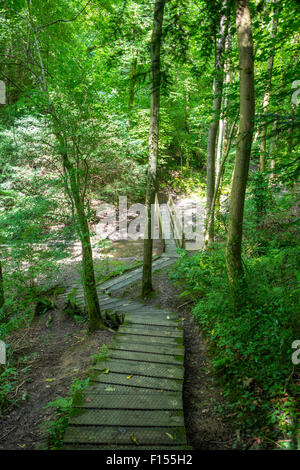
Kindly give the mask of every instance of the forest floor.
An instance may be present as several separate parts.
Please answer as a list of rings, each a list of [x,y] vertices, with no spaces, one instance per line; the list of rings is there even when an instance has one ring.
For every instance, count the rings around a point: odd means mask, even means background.
[[[76,322],[62,312],[62,306],[57,302],[57,309],[35,319],[27,329],[14,332],[9,339],[18,365],[19,375],[19,382],[13,393],[16,401],[15,406],[7,410],[1,420],[0,449],[46,449],[47,433],[45,424],[53,418],[53,408],[45,408],[48,402],[68,395],[73,378],[86,378],[88,369],[93,365],[93,355],[101,352],[103,344],[109,345],[114,333],[99,331],[87,336],[86,324]],[[155,293],[147,300],[145,304],[169,308],[177,311],[184,327],[185,360],[184,401],[185,422],[188,442],[195,450],[218,450],[244,447],[244,443],[239,440],[239,429],[223,410],[224,399],[220,390],[213,381],[206,352],[206,342],[191,317],[188,305],[184,305],[178,295],[181,291],[168,279],[168,267],[154,273],[153,278]],[[118,294],[134,300],[140,300],[141,282],[136,283]],[[68,281],[72,280],[68,268],[65,274]],[[78,280],[78,275],[74,274],[74,279]],[[217,405],[221,410],[217,410]]]
[[[18,370],[18,382],[13,391],[13,403],[1,418],[0,449],[45,449],[47,438],[46,424],[53,419],[53,408],[45,408],[47,403],[68,395],[73,379],[84,379],[94,360],[92,356],[101,352],[103,344],[109,345],[114,333],[99,331],[87,336],[87,323],[76,321],[62,312],[63,305],[54,298],[57,307],[54,311],[36,318],[27,329],[14,332],[7,341],[14,352],[14,361]],[[241,441],[239,428],[227,414],[223,407],[224,401],[221,391],[214,383],[207,354],[207,344],[196,324],[192,320],[189,306],[178,297],[180,289],[168,279],[168,267],[153,273],[154,293],[145,303],[177,311],[184,327],[185,363],[185,376],[183,393],[185,420],[188,444],[197,450],[213,450],[245,448],[245,444]],[[99,274],[113,271],[117,276],[119,268],[130,267],[142,259],[143,241],[134,242],[126,241],[112,242],[106,249],[94,251],[96,277],[99,283]],[[80,247],[75,245],[71,256],[64,260],[55,283],[67,287],[80,281],[81,261]],[[140,300],[141,281],[117,294],[133,300]],[[155,244],[155,254],[160,254],[163,248],[158,240]]]
[[[62,305],[58,305],[57,309],[48,314],[36,318],[26,330],[19,330],[10,336],[9,343],[14,352],[15,361],[19,372],[19,383],[13,392],[14,405],[5,411],[1,419],[0,444],[0,450],[42,449],[46,448],[47,433],[44,424],[52,419],[54,412],[53,408],[45,408],[48,402],[67,396],[73,379],[85,379],[88,370],[93,364],[92,355],[101,353],[103,343],[108,345],[114,334],[106,331],[98,331],[88,336],[86,326],[65,315],[62,311]],[[49,324],[49,318],[53,319]]]

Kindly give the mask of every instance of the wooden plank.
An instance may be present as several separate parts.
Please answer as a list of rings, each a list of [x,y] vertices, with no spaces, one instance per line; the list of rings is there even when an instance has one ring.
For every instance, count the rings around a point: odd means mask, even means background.
[[[103,284],[103,285],[97,287],[100,287],[102,291],[105,291],[113,293],[125,288],[141,280],[142,275],[142,271],[139,272],[129,277],[120,278],[117,283],[117,279],[115,282],[108,286]],[[171,264],[169,260],[164,261],[163,259],[164,262],[163,262],[158,265],[153,266],[153,271],[155,271],[163,268]],[[177,256],[178,256],[176,252],[175,254]]]
[[[140,352],[121,350],[117,350],[109,349],[107,356],[109,358],[115,358],[127,360],[142,361],[153,363],[168,364],[181,366],[183,364],[183,360],[182,356],[156,354],[152,354],[144,352]]]
[[[74,410],[80,413],[79,414],[71,417],[69,421],[69,425],[83,425],[106,426],[115,426],[128,427],[132,426],[141,427],[184,427],[183,411],[149,410],[111,410],[113,409],[105,410],[99,410],[95,409],[89,410],[77,409],[79,410]]]
[[[184,349],[182,345],[165,346],[161,344],[149,344],[129,343],[121,338],[120,335],[115,338],[112,342],[109,347],[111,349],[115,349],[132,351],[154,353],[158,354],[173,355],[184,356]]]
[[[119,307],[121,309],[127,312],[134,314],[138,314],[152,316],[158,316],[167,317],[167,316],[171,319],[175,320],[178,318],[177,314],[156,308],[148,306],[141,305],[135,304],[137,305],[131,304],[133,305],[125,305],[120,302]]]
[[[162,310],[154,307],[147,306],[133,302],[132,303],[128,302],[118,299],[113,299],[109,301],[100,302],[100,307],[104,310],[117,310],[123,312],[135,313],[139,313],[144,315],[146,314],[150,316],[168,316],[175,320],[178,318],[177,315],[172,312],[167,312],[166,310]]]
[[[134,343],[137,344],[153,344],[157,345],[170,346],[172,347],[178,345],[182,345],[184,339],[180,338],[163,337],[157,336],[142,335],[126,334],[128,335],[123,334],[121,335],[119,334],[116,339],[117,343],[121,342],[123,344],[127,343],[130,344]]]
[[[140,314],[136,314],[126,313],[125,320],[125,325],[126,325],[128,321],[129,323],[134,324],[148,325],[157,326],[164,326],[177,328],[180,323],[170,319],[167,319],[167,317],[150,316]]]
[[[139,375],[130,375],[119,373],[110,372],[106,374],[101,374],[97,377],[91,379],[91,382],[98,383],[105,383],[109,385],[122,385],[128,387],[139,387],[143,388],[160,390],[175,391],[181,391],[182,387],[183,379],[171,379],[151,377]]]
[[[101,304],[102,309],[109,309],[113,310],[113,309],[117,310],[121,312],[126,312],[134,314],[138,314],[152,316],[156,316],[154,317],[161,316],[165,317],[167,316],[171,319],[176,320],[178,317],[174,313],[163,311],[159,309],[149,307],[132,303],[132,304],[125,303],[120,300],[118,301],[112,302],[108,304]]]
[[[157,326],[154,327],[150,326],[145,328],[141,325],[121,325],[118,330],[118,334],[136,335],[153,336],[158,336],[166,338],[170,337],[171,338],[183,338],[183,331],[179,329],[169,328],[165,327],[165,328]]]
[[[164,393],[166,390],[159,390],[151,388],[143,388],[139,386],[130,386],[118,384],[110,384],[98,382],[91,382],[89,387],[94,393],[107,392],[116,395],[126,393],[130,393],[131,397],[134,395],[134,397],[138,395],[142,396],[149,393]]]
[[[183,427],[175,428],[164,427],[160,428],[151,428],[129,427],[124,428],[103,426],[102,427],[92,426],[69,426],[66,431],[64,438],[64,443],[67,444],[79,443],[96,444],[107,444],[116,446],[121,445],[133,445],[132,436],[141,445],[161,445],[186,445],[185,431]],[[138,450],[139,446],[135,446],[134,449]]]
[[[132,393],[120,393],[104,392],[99,391],[96,394],[89,386],[84,393],[84,399],[80,406],[81,408],[119,409],[137,410],[141,409],[152,410],[182,410],[182,394],[178,392],[172,392],[154,393],[150,392],[146,394],[136,394],[133,401],[132,398]]]
[[[184,370],[183,366],[181,367],[162,364],[152,364],[148,362],[129,361],[114,359],[109,359],[105,361],[100,362],[93,367],[96,370],[103,370],[108,369],[112,372],[127,373],[127,375],[133,374],[136,375],[136,374],[146,376],[167,378],[172,379],[172,378],[183,379],[184,374]]]
[[[132,443],[132,445],[125,446],[121,445],[122,446],[118,445],[117,450],[115,445],[91,445],[78,443],[71,445],[66,444],[63,446],[63,450],[74,450],[74,451],[78,450],[82,451],[87,450],[100,450],[113,451],[120,450],[120,451],[124,450],[128,450],[136,452],[136,451],[151,450],[160,450],[173,451],[188,450],[187,446],[180,446],[174,445],[166,446],[168,445],[162,446],[140,446],[142,445],[137,446]]]
[[[137,279],[142,277],[142,267],[138,267],[131,270],[121,275],[111,279],[102,283],[97,284],[97,287],[99,287],[103,290],[110,290],[108,289],[123,281],[128,280]],[[170,262],[170,261],[165,258],[160,258],[157,260],[153,261],[152,266],[153,269],[159,269],[171,263]]]

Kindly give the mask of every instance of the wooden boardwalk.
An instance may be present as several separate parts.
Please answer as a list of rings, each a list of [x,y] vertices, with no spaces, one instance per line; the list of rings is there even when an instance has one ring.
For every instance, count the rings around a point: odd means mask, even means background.
[[[90,385],[85,391],[82,401],[74,406],[74,415],[70,419],[64,438],[63,449],[136,450],[144,449],[161,450],[178,450],[187,448],[182,401],[182,389],[184,374],[184,360],[183,329],[177,315],[169,310],[148,306],[140,302],[113,297],[117,292],[141,279],[143,269],[137,268],[97,286],[102,311],[125,313],[125,321],[120,327],[102,360],[92,369]],[[166,245],[166,254],[153,262],[153,270],[161,269],[175,262],[176,253],[175,240],[171,238]],[[79,302],[84,302],[83,288],[79,285],[75,294]]]

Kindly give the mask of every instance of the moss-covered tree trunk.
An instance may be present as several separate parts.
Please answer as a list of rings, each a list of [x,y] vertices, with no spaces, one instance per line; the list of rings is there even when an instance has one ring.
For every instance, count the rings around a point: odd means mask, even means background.
[[[165,0],[155,0],[154,15],[151,46],[151,72],[150,76],[151,98],[150,121],[149,144],[149,156],[146,195],[147,219],[147,235],[144,241],[143,273],[142,284],[142,297],[146,296],[153,290],[152,283],[152,259],[153,243],[151,229],[151,208],[155,201],[155,195],[157,184],[158,137],[159,129],[160,90],[160,79],[161,75],[160,66],[160,59],[161,39]]]
[[[214,241],[214,217],[212,213],[214,209],[212,205],[215,189],[215,177],[216,155],[216,143],[219,126],[222,96],[224,65],[223,55],[227,30],[228,12],[227,0],[223,0],[222,7],[222,11],[218,35],[218,39],[216,40],[215,61],[215,65],[213,87],[213,109],[212,120],[210,124],[208,133],[207,156],[207,171],[206,194],[206,207],[205,240],[205,244],[209,244]]]
[[[94,267],[88,222],[85,212],[84,205],[84,199],[80,193],[79,184],[77,179],[76,170],[69,160],[67,155],[63,155],[63,164],[69,176],[70,188],[76,211],[76,221],[82,248],[82,257],[83,279],[85,297],[89,321],[89,330],[92,331],[104,327],[103,319],[102,319],[96,285],[94,271]]]
[[[226,259],[228,278],[236,306],[238,306],[240,300],[242,300],[240,287],[244,285],[242,261],[241,254],[244,206],[246,186],[247,182],[253,133],[254,117],[254,78],[253,45],[251,19],[248,0],[238,0],[236,6],[236,22],[239,53],[240,79],[240,122],[235,165],[233,177],[230,201],[230,209],[226,255]]]
[[[4,294],[3,276],[2,269],[2,263],[0,259],[0,307],[1,309],[4,304],[5,299]]]

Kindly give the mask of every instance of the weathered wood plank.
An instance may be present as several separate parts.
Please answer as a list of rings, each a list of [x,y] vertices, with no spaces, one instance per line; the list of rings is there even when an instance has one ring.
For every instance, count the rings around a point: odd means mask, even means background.
[[[142,267],[138,267],[131,270],[121,275],[104,282],[97,285],[97,287],[99,287],[103,290],[109,290],[111,287],[116,285],[124,281],[131,281],[136,282],[134,281],[141,278],[142,271]],[[160,258],[157,260],[153,261],[152,266],[153,270],[159,269],[172,263],[173,261],[170,260],[166,258]]]
[[[117,350],[109,349],[107,356],[107,358],[115,358],[127,360],[142,361],[151,363],[168,364],[182,366],[183,362],[182,356],[172,355],[153,354],[144,352],[131,351],[121,350]]]
[[[167,318],[167,316],[165,317],[159,317],[142,315],[142,314],[137,315],[129,313],[125,315],[125,325],[126,325],[128,321],[129,323],[134,324],[139,324],[157,326],[164,326],[177,328],[179,323]]]
[[[160,345],[168,347],[168,346],[172,347],[178,345],[182,345],[183,342],[183,338],[162,337],[158,336],[142,335],[126,334],[128,335],[121,334],[123,335],[118,335],[116,340],[119,344],[120,341],[123,344],[127,343],[130,344],[151,344]]]
[[[183,411],[148,410],[101,410],[89,410],[77,409],[78,415],[72,416],[69,421],[69,425],[86,425],[109,426],[116,426],[127,427],[131,426],[140,427],[171,427],[184,426]]]
[[[140,446],[142,445],[136,446],[133,442],[132,445],[127,444],[129,446],[118,445],[117,450],[115,445],[90,445],[82,443],[76,443],[78,444],[64,445],[62,450],[75,450],[73,451],[80,450],[82,451],[87,450],[106,450],[113,451],[120,450],[120,451],[124,450],[128,450],[136,452],[136,451],[151,450],[164,450],[173,451],[186,450],[189,448],[186,446],[180,446],[174,445],[166,446],[168,445],[162,446]]]
[[[128,325],[121,325],[118,331],[119,334],[129,334],[151,336],[159,336],[169,338],[167,337],[176,338],[182,338],[183,334],[182,329],[178,328],[175,329],[173,328],[154,326],[155,327],[149,326],[146,328],[138,324],[130,326]]]
[[[145,388],[138,386],[130,386],[118,384],[110,384],[99,382],[90,382],[89,388],[95,393],[101,392],[106,392],[114,394],[125,393],[130,393],[131,396],[142,395],[140,396],[150,393],[150,394],[157,393],[164,393],[166,390],[159,390],[151,388]]]
[[[146,394],[136,394],[133,401],[131,392],[117,394],[112,392],[98,391],[96,394],[89,386],[84,393],[84,398],[80,406],[82,408],[118,409],[139,410],[145,409],[148,410],[182,410],[182,396],[181,392],[170,392],[156,393],[150,392]]]
[[[94,367],[95,370],[103,371],[108,369],[112,372],[127,373],[127,375],[134,374],[139,374],[144,376],[159,377],[173,379],[171,378],[183,379],[184,373],[184,367],[167,365],[163,364],[155,364],[147,362],[128,361],[115,359],[110,359],[105,361],[97,363]]]
[[[124,445],[133,445],[132,437],[141,445],[161,445],[186,445],[186,441],[184,429],[183,427],[175,428],[164,427],[160,428],[120,427],[116,427],[78,426],[69,426],[66,431],[64,439],[64,444],[81,443],[95,444]],[[138,450],[139,446],[135,446],[136,450]]]
[[[158,354],[173,355],[184,356],[184,349],[182,345],[169,345],[165,346],[161,344],[156,343],[150,344],[128,343],[128,341],[121,338],[121,335],[118,335],[112,342],[109,347],[111,349],[115,349],[132,351],[154,353]]]
[[[109,310],[109,309],[113,310],[117,310],[121,312],[134,314],[151,316],[158,317],[167,317],[167,316],[171,319],[175,321],[179,317],[173,313],[169,313],[165,311],[158,309],[140,305],[123,303],[122,301],[117,301],[107,304],[101,305],[102,309]]]
[[[98,383],[105,383],[109,385],[123,385],[129,387],[139,387],[159,390],[176,391],[180,391],[182,388],[183,379],[172,379],[160,378],[137,375],[110,372],[106,374],[101,374],[94,377],[92,376],[91,382]]]

